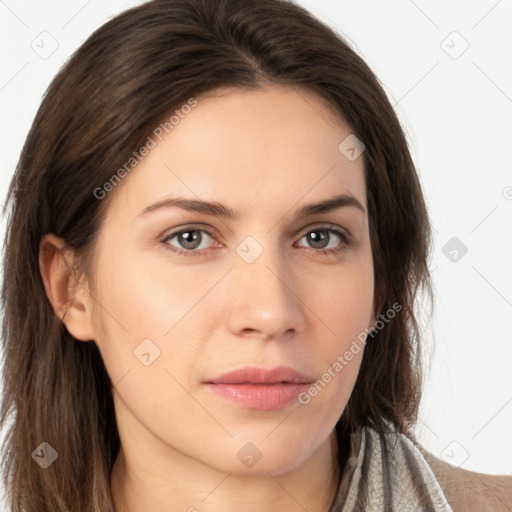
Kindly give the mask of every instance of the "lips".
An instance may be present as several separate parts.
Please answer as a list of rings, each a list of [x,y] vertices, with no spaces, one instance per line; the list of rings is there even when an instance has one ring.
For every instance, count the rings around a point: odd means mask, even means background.
[[[282,366],[268,370],[254,367],[248,367],[226,373],[218,377],[205,381],[204,384],[207,390],[228,401],[247,408],[267,411],[281,409],[297,402],[298,395],[309,387],[314,380],[292,368]]]
[[[307,384],[313,382],[313,379],[289,367],[281,366],[268,370],[252,367],[248,367],[226,373],[216,378],[208,380],[207,383],[222,384],[271,384],[286,383]]]

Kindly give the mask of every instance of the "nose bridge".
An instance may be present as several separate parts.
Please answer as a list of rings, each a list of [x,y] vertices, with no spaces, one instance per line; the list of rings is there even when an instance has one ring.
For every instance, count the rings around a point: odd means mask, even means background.
[[[304,327],[304,319],[300,301],[297,297],[298,293],[291,262],[286,260],[286,255],[281,253],[276,243],[272,242],[272,236],[257,239],[248,236],[238,247],[233,269],[231,273],[232,287],[232,293],[230,297],[230,321],[232,330],[239,332],[259,331],[257,333],[270,337],[276,336],[290,330],[301,331]]]

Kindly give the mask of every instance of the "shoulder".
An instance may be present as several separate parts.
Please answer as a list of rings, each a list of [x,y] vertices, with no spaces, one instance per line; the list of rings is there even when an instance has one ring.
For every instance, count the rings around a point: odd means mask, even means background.
[[[459,468],[455,468],[441,459],[436,457],[417,443],[416,445],[429,465],[454,512],[478,512],[482,511],[503,512],[512,512],[512,476],[498,475],[492,475],[470,471]]]

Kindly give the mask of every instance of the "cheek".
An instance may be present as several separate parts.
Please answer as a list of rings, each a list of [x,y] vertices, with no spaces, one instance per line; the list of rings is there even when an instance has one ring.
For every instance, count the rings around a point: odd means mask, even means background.
[[[201,340],[210,329],[210,323],[221,314],[218,301],[212,300],[215,294],[214,286],[226,272],[222,269],[212,268],[206,278],[191,266],[181,268],[156,265],[141,256],[137,256],[135,250],[125,250],[122,258],[116,257],[112,247],[104,245],[103,254],[99,253],[97,269],[97,289],[94,293],[97,304],[94,329],[97,334],[97,343],[111,378],[114,383],[129,371],[138,370],[145,363],[151,362],[151,368],[169,369],[178,368],[180,373],[187,379],[192,375],[190,366],[199,358]],[[141,380],[151,378],[150,373],[146,371]],[[107,253],[115,256],[107,258]]]
[[[313,312],[322,320],[331,336],[327,337],[330,346],[341,349],[354,338],[370,326],[372,314],[374,289],[373,272],[371,265],[353,265],[341,269],[328,279],[322,279],[321,284],[310,282],[307,288],[307,303],[312,305]]]
[[[300,403],[322,422],[328,422],[340,416],[350,397],[360,368],[365,346],[365,337],[371,324],[374,292],[373,269],[371,264],[359,264],[342,267],[328,279],[313,279],[304,283],[303,294],[308,297],[306,303],[312,305],[312,318],[316,317],[316,347],[311,354],[317,363],[318,379],[299,399]]]

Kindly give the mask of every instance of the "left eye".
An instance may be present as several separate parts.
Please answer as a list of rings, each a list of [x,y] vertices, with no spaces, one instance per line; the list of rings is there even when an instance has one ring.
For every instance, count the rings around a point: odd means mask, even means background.
[[[337,230],[325,228],[318,228],[308,231],[301,239],[306,239],[308,244],[314,249],[328,250],[335,251],[338,247],[341,241],[343,245],[348,245],[348,240],[345,234]],[[334,245],[331,244],[334,239]]]

